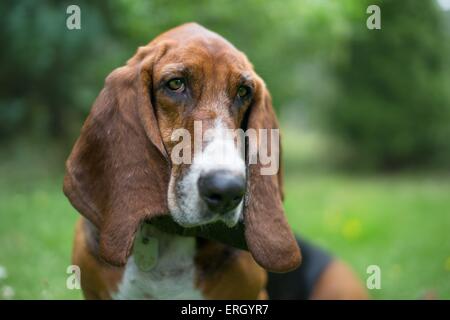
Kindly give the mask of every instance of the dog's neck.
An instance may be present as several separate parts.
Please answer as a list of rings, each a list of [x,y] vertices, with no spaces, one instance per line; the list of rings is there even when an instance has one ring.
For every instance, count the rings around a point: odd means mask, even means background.
[[[201,238],[182,236],[174,234],[169,234],[161,231],[153,225],[144,223],[140,226],[136,235],[132,253],[125,265],[122,278],[117,291],[111,295],[118,299],[202,299],[201,290],[196,286],[203,281],[212,278],[237,257],[239,250],[221,243]],[[84,218],[84,225],[87,245],[90,252],[98,258],[99,252],[99,233],[97,228]]]
[[[164,233],[152,226],[144,223],[140,228],[136,236],[132,254],[126,264],[123,277],[117,292],[114,297],[118,299],[202,299],[201,291],[195,287],[195,281],[196,271],[194,258],[196,253],[196,239],[192,237],[183,237]]]

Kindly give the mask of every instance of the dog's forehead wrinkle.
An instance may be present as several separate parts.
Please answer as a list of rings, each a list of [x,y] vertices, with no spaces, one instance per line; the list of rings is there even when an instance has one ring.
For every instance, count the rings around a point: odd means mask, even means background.
[[[177,62],[189,64],[200,67],[203,66],[207,66],[212,70],[219,69],[224,66],[236,74],[252,71],[252,67],[245,55],[230,44],[225,42],[225,40],[198,38],[193,38],[193,39],[182,41],[171,47],[166,53],[166,58]],[[202,63],[199,64],[200,57]]]
[[[167,74],[169,74],[177,72],[182,72],[186,69],[186,65],[184,63],[180,62],[175,62],[177,63],[170,63],[166,64],[162,67],[161,74],[163,76]]]

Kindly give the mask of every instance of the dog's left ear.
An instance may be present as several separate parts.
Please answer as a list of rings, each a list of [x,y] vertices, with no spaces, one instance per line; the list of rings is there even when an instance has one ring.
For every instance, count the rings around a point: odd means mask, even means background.
[[[137,53],[126,65],[115,70],[107,77],[104,87],[94,104],[77,141],[66,163],[66,175],[64,181],[64,192],[72,204],[81,214],[95,225],[99,232],[99,256],[109,263],[115,265],[124,265],[130,253],[137,228],[142,221],[169,213],[166,192],[170,174],[170,166],[167,154],[163,145],[151,98],[151,79],[153,62],[158,51],[154,44],[139,49]]]
[[[283,193],[282,184],[282,173],[280,168],[277,174],[265,175],[261,173],[262,165],[259,158],[256,164],[248,164],[248,190],[245,201],[246,205],[244,213],[245,234],[247,245],[254,258],[261,266],[270,271],[277,272],[286,272],[296,268],[300,264],[301,258],[300,250],[285,217],[282,202]],[[278,122],[272,104],[270,95],[263,81],[258,78],[258,84],[255,94],[255,98],[246,117],[246,129],[254,129],[258,138],[258,146],[260,145],[263,132],[259,129],[265,129],[270,138],[270,129],[279,129]],[[279,153],[279,162],[281,165],[281,147],[278,151],[268,142],[267,151]],[[272,141],[268,137],[265,141]]]

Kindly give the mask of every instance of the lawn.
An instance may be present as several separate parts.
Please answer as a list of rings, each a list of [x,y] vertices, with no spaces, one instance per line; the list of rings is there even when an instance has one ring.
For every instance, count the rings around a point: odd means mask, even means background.
[[[381,289],[370,291],[373,297],[379,299],[418,299],[434,293],[439,298],[450,299],[450,181],[449,176],[416,174],[381,176],[352,175],[323,170],[308,170],[303,166],[295,167],[296,153],[287,151],[286,196],[285,208],[290,222],[295,230],[348,262],[364,280],[367,276],[366,269],[368,265],[378,265],[381,269]],[[0,170],[0,298],[31,299],[77,299],[81,297],[80,291],[66,289],[66,270],[69,265],[74,223],[78,215],[61,192],[62,168],[61,157],[53,157],[51,162],[46,158],[52,151],[28,152],[9,150],[2,152]]]
[[[450,179],[437,178],[433,179],[419,176],[362,177],[354,176],[293,174],[287,181],[287,194],[285,206],[291,224],[296,231],[326,248],[334,254],[350,263],[364,281],[368,276],[366,270],[369,265],[378,265],[381,269],[381,290],[370,290],[371,297],[383,299],[419,299],[430,295],[450,299]]]

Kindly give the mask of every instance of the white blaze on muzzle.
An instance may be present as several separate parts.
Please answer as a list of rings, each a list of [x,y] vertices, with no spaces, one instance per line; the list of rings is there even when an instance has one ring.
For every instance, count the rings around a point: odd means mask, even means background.
[[[229,226],[235,225],[241,216],[242,212],[242,202],[232,211],[222,215],[205,215],[201,213],[208,212],[208,208],[200,196],[198,188],[198,181],[201,175],[217,171],[225,171],[232,175],[240,176],[245,179],[246,171],[244,157],[244,153],[240,147],[242,144],[236,142],[240,140],[235,138],[233,131],[225,127],[219,118],[214,122],[214,127],[207,130],[203,133],[201,120],[194,123],[194,153],[192,163],[186,174],[180,181],[176,182],[174,177],[172,177],[169,189],[169,206],[172,216],[179,224],[187,226],[209,223],[217,220],[221,220]]]
[[[206,130],[203,138],[205,147],[203,151],[195,154],[194,159],[193,166],[197,167],[203,171],[206,172],[213,170],[224,170],[232,172],[234,174],[245,176],[245,170],[244,153],[241,147],[244,144],[236,143],[233,130],[225,128],[222,122],[218,119],[216,120],[214,128]]]

